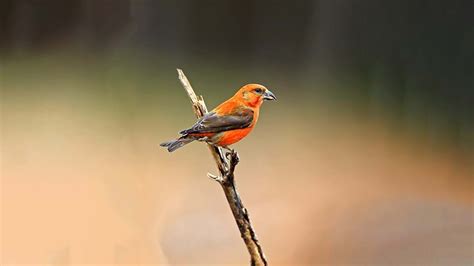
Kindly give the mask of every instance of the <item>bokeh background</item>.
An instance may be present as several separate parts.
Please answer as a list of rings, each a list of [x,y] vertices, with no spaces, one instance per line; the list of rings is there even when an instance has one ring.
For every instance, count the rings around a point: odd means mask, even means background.
[[[1,265],[29,264],[38,265],[168,265],[189,264],[246,265],[249,259],[221,189],[205,175],[216,170],[206,146],[196,143],[170,154],[157,146],[196,121],[188,99],[176,77],[176,67],[183,68],[197,92],[203,95],[210,108],[230,97],[242,85],[252,82],[263,83],[277,95],[278,101],[264,104],[257,129],[244,141],[234,146],[242,158],[236,172],[238,187],[271,265],[473,265],[474,86],[473,82],[474,42],[472,1],[331,1],[255,1],[37,0],[1,0],[0,5],[1,168]]]

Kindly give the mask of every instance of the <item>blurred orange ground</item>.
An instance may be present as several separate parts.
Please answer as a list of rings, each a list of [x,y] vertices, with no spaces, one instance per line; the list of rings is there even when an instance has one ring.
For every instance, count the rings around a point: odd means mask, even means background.
[[[216,170],[207,149],[203,144],[192,144],[170,155],[156,144],[173,137],[193,120],[191,112],[178,115],[178,122],[168,123],[169,113],[144,113],[127,122],[87,108],[86,103],[67,104],[69,100],[49,98],[39,100],[11,98],[3,103],[1,147],[2,265],[28,264],[45,265],[117,264],[138,265],[158,264],[247,265],[248,258],[234,221],[219,186],[206,178],[206,172]],[[260,123],[247,140],[235,146],[242,158],[236,172],[238,188],[249,211],[260,240],[272,265],[345,265],[349,264],[382,265],[466,265],[473,261],[472,155],[461,152],[442,142],[435,144],[394,129],[379,121],[335,114],[329,119],[325,116],[312,116],[312,121],[288,111],[283,115],[278,103],[264,106]],[[284,128],[274,116],[287,120]],[[188,102],[183,100],[183,108],[188,108]]]

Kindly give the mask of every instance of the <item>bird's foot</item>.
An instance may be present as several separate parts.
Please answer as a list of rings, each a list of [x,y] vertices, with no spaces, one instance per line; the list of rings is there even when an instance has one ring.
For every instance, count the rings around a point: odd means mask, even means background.
[[[233,160],[234,165],[238,164],[240,162],[240,158],[238,154],[238,153],[233,150],[231,158],[231,160]]]
[[[225,153],[225,157],[229,160],[231,160],[232,156],[235,156],[233,155],[237,153],[234,151],[236,150],[232,149],[227,148],[226,150],[228,151]]]
[[[226,154],[227,160],[227,165],[228,165],[226,173],[226,177],[229,178],[233,179],[233,173],[235,169],[235,166],[239,163],[240,159],[238,154],[235,150],[231,150],[230,152]]]

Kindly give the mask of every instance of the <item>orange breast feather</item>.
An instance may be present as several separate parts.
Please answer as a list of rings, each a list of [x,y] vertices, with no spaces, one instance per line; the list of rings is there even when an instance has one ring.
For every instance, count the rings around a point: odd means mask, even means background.
[[[251,132],[255,125],[258,119],[259,115],[259,109],[255,107],[252,123],[249,127],[241,129],[237,129],[228,131],[222,133],[222,135],[219,139],[216,144],[220,145],[221,146],[227,146],[235,143],[239,141],[245,137]]]
[[[248,127],[248,128],[232,130],[224,132],[220,138],[217,144],[221,146],[227,146],[236,143],[249,134],[252,129],[252,127]]]

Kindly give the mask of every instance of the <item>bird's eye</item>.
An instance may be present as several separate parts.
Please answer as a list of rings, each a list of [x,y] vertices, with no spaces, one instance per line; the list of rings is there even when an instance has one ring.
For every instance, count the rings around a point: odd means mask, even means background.
[[[256,88],[258,89],[254,89],[254,92],[260,94],[264,93],[262,92],[264,91],[260,88]]]

